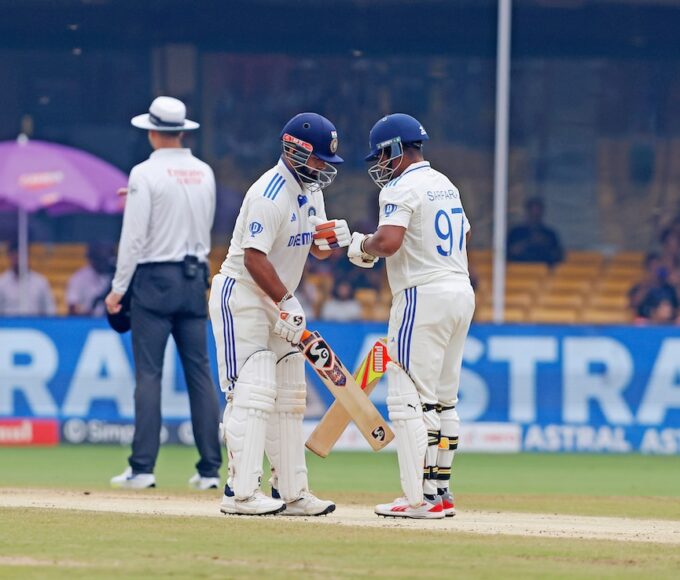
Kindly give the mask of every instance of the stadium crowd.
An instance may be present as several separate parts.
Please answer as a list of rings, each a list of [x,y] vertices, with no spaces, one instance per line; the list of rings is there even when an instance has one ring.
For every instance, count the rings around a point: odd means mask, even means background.
[[[630,306],[634,314],[636,322],[643,324],[680,324],[679,302],[678,297],[680,293],[680,216],[674,219],[662,232],[659,238],[659,247],[646,255],[644,264],[645,270],[644,277],[630,289],[629,294]]]

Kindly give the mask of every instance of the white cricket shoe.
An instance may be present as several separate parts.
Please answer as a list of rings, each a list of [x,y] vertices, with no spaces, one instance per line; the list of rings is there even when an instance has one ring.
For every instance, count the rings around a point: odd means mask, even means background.
[[[191,477],[188,483],[190,487],[194,489],[199,491],[203,491],[211,489],[216,489],[220,487],[220,481],[219,477],[207,477],[201,476],[198,472],[195,475]]]
[[[444,493],[439,495],[442,501],[442,505],[443,511],[446,517],[452,517],[456,515],[454,496],[448,490]]]
[[[286,508],[282,515],[287,516],[318,516],[330,514],[336,509],[336,505],[331,501],[325,500],[321,500],[308,491],[303,491],[299,499],[286,503]]]
[[[142,489],[155,487],[156,483],[154,474],[133,473],[131,467],[129,467],[121,474],[110,479],[110,485],[115,488]]]
[[[228,485],[226,485],[224,495],[220,507],[220,511],[225,514],[244,515],[273,515],[286,510],[286,505],[283,501],[268,497],[258,490],[249,498],[245,500],[237,500]]]
[[[426,498],[420,506],[412,507],[404,497],[393,500],[395,501],[387,504],[380,504],[375,507],[375,514],[387,517],[396,517],[418,519],[440,519],[445,517],[442,504],[442,500],[439,496],[434,500],[430,500]]]

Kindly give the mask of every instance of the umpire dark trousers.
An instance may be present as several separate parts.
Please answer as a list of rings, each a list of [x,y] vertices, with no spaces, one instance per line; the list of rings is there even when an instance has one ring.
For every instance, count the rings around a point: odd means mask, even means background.
[[[193,432],[200,459],[196,466],[199,474],[205,477],[218,477],[221,464],[221,447],[218,434],[220,414],[216,390],[210,372],[207,350],[206,325],[207,317],[205,265],[201,266],[196,277],[187,278],[181,263],[139,264],[133,280],[130,316],[136,376],[135,401],[135,429],[129,465],[135,473],[153,473],[160,445],[161,415],[161,378],[165,351],[169,335],[173,336],[180,356],[188,388]]]

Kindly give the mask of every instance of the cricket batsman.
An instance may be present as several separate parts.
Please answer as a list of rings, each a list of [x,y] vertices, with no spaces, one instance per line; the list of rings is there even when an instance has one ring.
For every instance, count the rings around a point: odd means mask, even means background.
[[[337,154],[338,140],[335,126],[327,119],[315,113],[301,113],[290,120],[281,131],[282,153],[278,163],[259,178],[246,193],[235,227],[227,257],[213,281],[209,302],[211,322],[216,343],[220,385],[228,398],[223,420],[223,434],[228,450],[229,476],[220,510],[228,514],[262,515],[282,512],[286,515],[313,516],[327,514],[335,510],[334,502],[319,499],[309,492],[302,425],[306,402],[304,358],[295,346],[300,340],[306,324],[305,313],[294,295],[309,253],[320,259],[328,258],[333,248],[349,246],[350,232],[344,219],[327,224],[322,190],[332,183],[337,173],[335,166],[344,160]],[[260,487],[265,448],[272,467],[272,497],[265,496]],[[325,223],[317,244],[313,244],[314,226]]]
[[[378,230],[370,236],[354,232],[348,251],[349,260],[361,267],[372,267],[381,256],[386,258],[388,280],[393,296],[388,332],[388,353],[393,362],[387,365],[389,417],[394,427],[402,487],[405,497],[375,507],[377,515],[411,518],[439,518],[455,515],[454,499],[448,487],[459,431],[459,419],[456,409],[464,344],[475,307],[474,293],[469,280],[466,243],[470,230],[458,190],[446,176],[433,169],[423,157],[423,142],[429,139],[427,132],[415,118],[405,114],[391,114],[378,121],[369,133],[370,154],[365,159],[374,163],[369,170],[370,178],[381,188]]]

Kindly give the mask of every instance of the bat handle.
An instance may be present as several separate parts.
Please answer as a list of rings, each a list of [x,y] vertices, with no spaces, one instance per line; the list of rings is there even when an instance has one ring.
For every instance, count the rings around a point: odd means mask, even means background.
[[[305,329],[302,334],[301,339],[302,340],[306,340],[312,333],[307,329]]]

